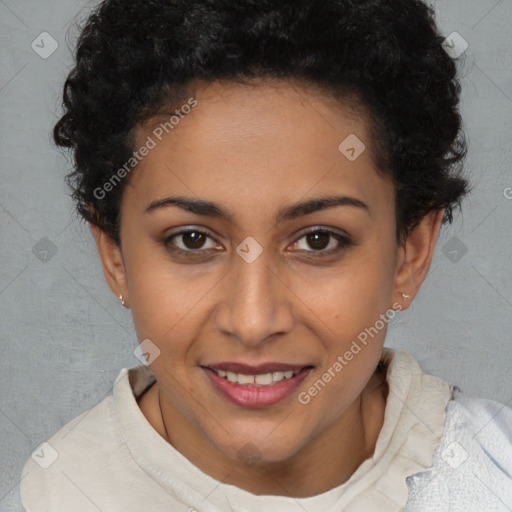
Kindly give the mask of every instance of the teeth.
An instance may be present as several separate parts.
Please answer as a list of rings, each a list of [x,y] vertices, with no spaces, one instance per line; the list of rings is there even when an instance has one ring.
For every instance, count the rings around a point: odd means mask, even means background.
[[[269,385],[271,384],[273,380],[271,372],[266,374],[256,375],[255,378],[255,383],[259,385]]]
[[[232,372],[228,372],[230,371],[226,372],[226,377],[228,381],[234,383],[238,382],[238,375]]]
[[[254,375],[247,375],[221,370],[214,370],[218,376],[225,378],[230,382],[243,385],[269,386],[283,380],[292,378],[294,375],[298,374],[300,370],[294,371],[281,371],[270,373]]]
[[[255,380],[255,376],[253,375],[251,375],[237,374],[239,384],[254,384]]]

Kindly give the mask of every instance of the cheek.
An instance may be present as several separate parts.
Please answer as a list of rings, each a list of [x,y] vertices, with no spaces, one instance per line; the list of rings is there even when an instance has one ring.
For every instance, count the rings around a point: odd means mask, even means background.
[[[342,341],[346,344],[356,337],[361,331],[375,323],[390,308],[393,279],[392,267],[387,260],[376,254],[372,254],[365,248],[360,248],[357,253],[347,259],[345,263],[329,273],[310,275],[297,281],[293,287],[296,293],[315,314],[324,326],[327,340],[334,340],[332,344],[336,348]]]
[[[182,269],[161,257],[133,246],[132,252],[126,251],[125,263],[130,304],[135,328],[139,341],[149,339],[159,347],[166,346],[165,351],[170,357],[186,350],[195,325],[199,322],[205,303],[204,299],[215,282],[211,273],[206,273],[203,277],[190,275],[195,271],[188,269]]]
[[[373,264],[368,263],[353,269],[346,269],[335,278],[319,287],[312,309],[321,321],[321,328],[325,335],[319,336],[325,351],[324,363],[318,372],[312,386],[306,389],[302,398],[308,401],[312,411],[317,411],[311,416],[321,418],[322,425],[326,425],[335,420],[356,397],[360,394],[370,378],[380,358],[388,324],[391,316],[387,314],[390,304],[390,278],[387,271],[375,260]]]

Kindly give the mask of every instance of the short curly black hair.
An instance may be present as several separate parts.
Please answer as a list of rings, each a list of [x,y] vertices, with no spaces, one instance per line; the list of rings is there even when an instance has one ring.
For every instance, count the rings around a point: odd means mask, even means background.
[[[63,100],[64,114],[54,127],[54,140],[58,146],[72,149],[74,170],[65,177],[72,190],[77,212],[88,221],[100,227],[119,244],[120,202],[127,179],[112,189],[106,198],[98,198],[94,191],[103,186],[133,155],[136,130],[162,109],[188,97],[190,85],[195,81],[229,80],[239,82],[269,78],[313,85],[363,107],[370,120],[371,145],[378,170],[393,179],[396,195],[397,242],[402,242],[428,212],[445,208],[443,223],[453,220],[452,211],[469,191],[469,183],[461,174],[467,147],[458,107],[461,89],[455,62],[442,47],[443,37],[436,27],[433,8],[418,0],[104,0],[87,19],[78,39],[75,56],[76,64],[65,81]]]

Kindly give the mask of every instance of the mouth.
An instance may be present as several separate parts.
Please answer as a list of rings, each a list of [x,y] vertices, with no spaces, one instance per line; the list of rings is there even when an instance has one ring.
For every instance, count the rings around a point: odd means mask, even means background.
[[[256,366],[250,366],[237,363],[222,363],[208,366],[200,366],[209,378],[215,389],[220,393],[223,398],[227,398],[231,403],[247,407],[265,407],[276,404],[291,395],[312,370],[314,366],[308,365],[290,365],[278,363],[272,363]]]

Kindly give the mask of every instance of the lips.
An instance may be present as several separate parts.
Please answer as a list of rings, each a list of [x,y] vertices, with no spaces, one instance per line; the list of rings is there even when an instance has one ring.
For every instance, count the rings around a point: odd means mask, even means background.
[[[295,365],[272,362],[254,366],[241,363],[225,362],[201,367],[220,396],[237,405],[248,407],[266,407],[276,404],[291,395],[310,373],[313,367],[309,365]]]

